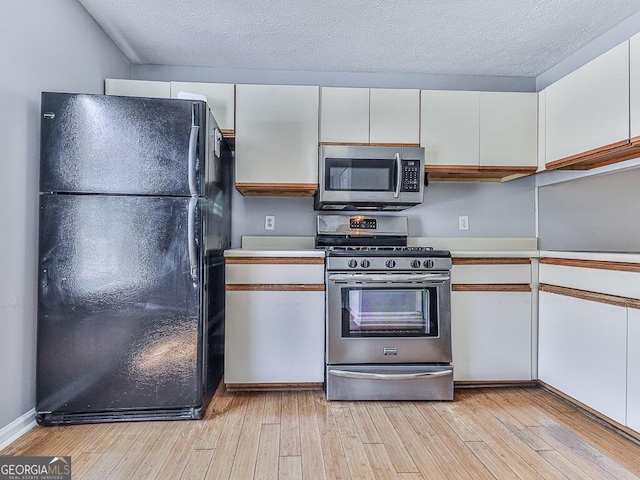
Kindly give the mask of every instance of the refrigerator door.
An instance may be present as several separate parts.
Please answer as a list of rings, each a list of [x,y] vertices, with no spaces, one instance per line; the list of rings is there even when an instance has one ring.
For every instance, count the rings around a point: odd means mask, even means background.
[[[43,92],[42,96],[40,192],[52,192],[195,196],[204,195],[206,173],[205,168],[207,140],[206,121],[207,110],[205,102],[200,101],[57,93]]]
[[[202,300],[206,274],[202,250],[203,200],[195,198],[82,195],[45,195],[40,196],[40,258],[38,316],[37,389],[36,410],[40,414],[50,412],[90,413],[110,411],[131,411],[144,418],[140,412],[161,409],[191,409],[202,405],[206,372],[206,303]]]

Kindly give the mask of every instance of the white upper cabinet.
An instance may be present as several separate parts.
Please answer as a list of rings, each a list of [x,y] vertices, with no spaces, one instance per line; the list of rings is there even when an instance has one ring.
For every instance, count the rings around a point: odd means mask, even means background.
[[[479,165],[480,127],[480,111],[479,92],[447,91],[440,91],[422,90],[421,95],[421,146],[425,148],[425,164],[430,165]]]
[[[337,143],[369,143],[369,88],[353,88],[321,87],[320,92],[320,142]]]
[[[419,144],[420,140],[420,91],[409,89],[376,89],[370,89],[370,143],[376,144],[381,143]]]
[[[546,90],[541,90],[538,94],[538,148],[537,156],[538,160],[538,171],[544,171],[546,167],[546,156],[545,158],[546,150]]]
[[[318,184],[318,121],[319,87],[308,86],[252,85],[236,85],[236,183],[301,184]]]
[[[408,89],[378,89],[356,88],[322,87],[320,95],[320,143],[400,144],[419,144],[420,126],[420,91]]]
[[[185,95],[192,94],[203,96],[206,98],[207,103],[213,114],[219,127],[224,130],[234,130],[235,96],[235,84],[209,83],[181,82],[170,82],[170,88],[171,98],[180,98]]]
[[[630,136],[633,142],[634,137],[638,142],[640,135],[640,34],[635,34],[630,40],[629,48],[630,68]]]
[[[626,41],[546,88],[546,163],[549,163],[629,140],[629,42]]]
[[[444,91],[421,91],[421,146],[425,147],[426,164],[433,166],[514,167],[535,167],[537,163],[537,94],[531,93]]]
[[[499,92],[481,92],[479,96],[480,108],[480,118],[479,122],[480,134],[480,166],[537,166],[537,94],[533,93]]]
[[[105,95],[124,96],[147,97],[154,98],[171,98],[171,89],[170,82],[136,80],[120,79],[105,79]]]

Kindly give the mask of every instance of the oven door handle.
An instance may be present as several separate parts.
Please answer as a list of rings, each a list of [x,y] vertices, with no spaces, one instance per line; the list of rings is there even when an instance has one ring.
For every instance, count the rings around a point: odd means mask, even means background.
[[[346,282],[360,282],[383,283],[406,283],[419,282],[424,283],[450,281],[450,276],[443,274],[358,274],[330,274],[327,280]]]
[[[445,370],[434,372],[423,372],[408,374],[380,374],[372,373],[356,372],[341,370],[329,370],[329,374],[335,376],[356,379],[385,380],[414,380],[435,377],[442,377],[454,374],[452,370]]]

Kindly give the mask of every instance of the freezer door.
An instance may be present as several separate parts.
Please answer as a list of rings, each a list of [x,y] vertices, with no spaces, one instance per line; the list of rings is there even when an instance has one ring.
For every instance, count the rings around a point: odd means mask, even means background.
[[[206,147],[206,103],[201,101],[55,93],[42,93],[40,186],[42,192],[51,192],[196,196],[204,196]]]
[[[205,306],[202,298],[204,286],[204,259],[199,247],[202,242],[202,201],[195,198],[82,195],[40,195],[40,222],[37,375],[37,412],[100,412],[118,410],[183,408],[202,404],[206,359],[203,355],[203,333],[207,328]]]

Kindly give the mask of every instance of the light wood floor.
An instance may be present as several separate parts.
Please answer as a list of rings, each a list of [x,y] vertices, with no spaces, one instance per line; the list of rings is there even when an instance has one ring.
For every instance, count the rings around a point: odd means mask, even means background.
[[[217,392],[203,421],[148,422],[36,428],[2,451],[0,455],[72,455],[73,478],[84,479],[310,479],[500,479],[640,479],[640,446],[614,433],[542,390],[534,388],[457,390],[455,402],[326,402],[322,392],[242,393]]]

